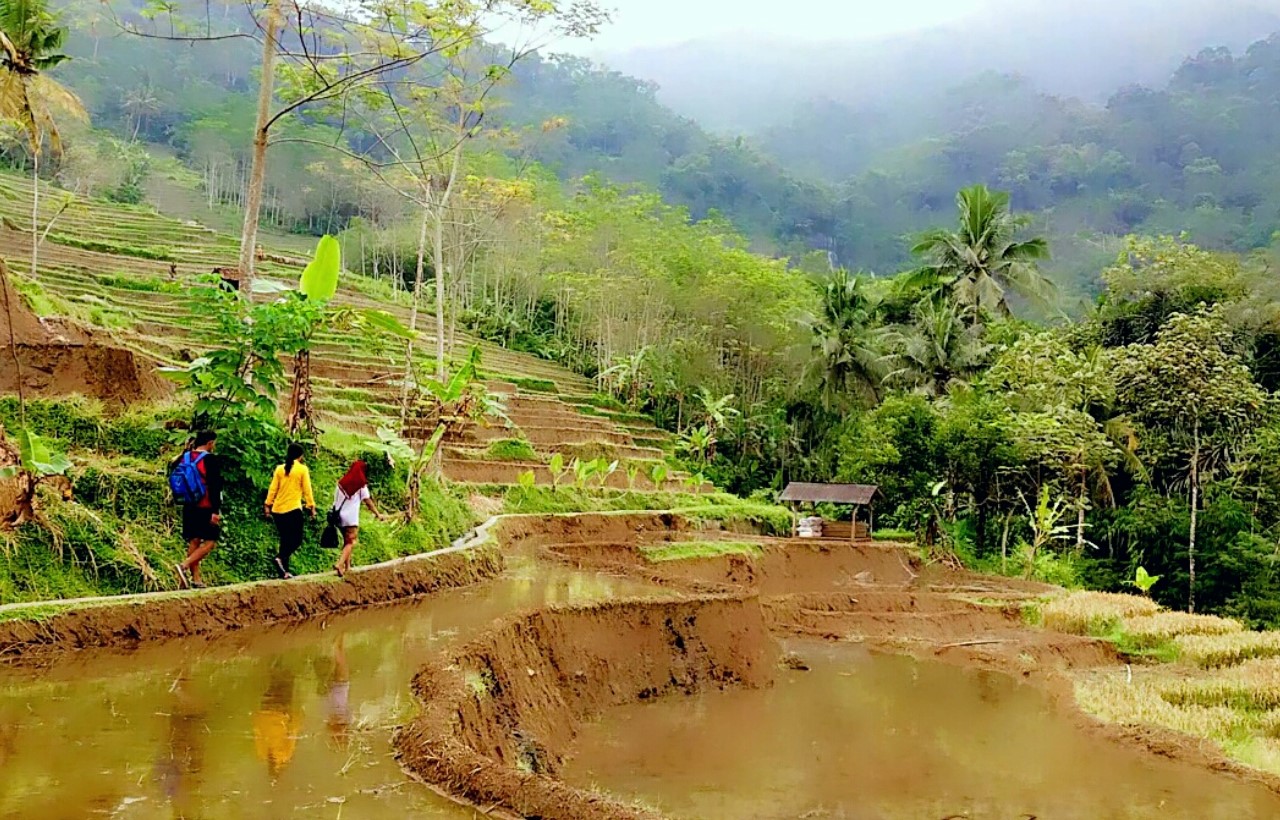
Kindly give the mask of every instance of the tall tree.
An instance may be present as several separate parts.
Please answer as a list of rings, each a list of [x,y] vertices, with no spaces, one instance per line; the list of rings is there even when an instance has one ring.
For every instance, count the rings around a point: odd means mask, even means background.
[[[33,190],[31,262],[30,274],[37,273],[40,240],[39,221],[39,175],[40,159],[47,136],[51,152],[57,157],[62,154],[62,142],[54,111],[81,119],[86,117],[83,107],[75,94],[44,74],[70,58],[62,51],[67,32],[41,0],[0,0],[0,73],[0,119],[16,123],[24,134],[32,159]]]
[[[927,299],[917,304],[912,325],[893,332],[888,339],[892,350],[887,381],[931,397],[940,397],[956,386],[966,383],[985,365],[994,347],[982,340],[983,327],[972,321],[973,309],[962,307],[947,299]]]
[[[1232,352],[1231,332],[1218,309],[1194,314],[1174,314],[1158,334],[1153,344],[1131,346],[1116,370],[1117,393],[1140,423],[1171,431],[1174,446],[1187,458],[1187,480],[1190,498],[1190,520],[1188,542],[1188,611],[1194,611],[1195,601],[1197,516],[1205,456],[1211,445],[1230,447],[1242,430],[1255,420],[1266,399],[1244,362]]]
[[[822,313],[806,322],[810,329],[813,356],[810,360],[809,373],[812,380],[817,382],[824,407],[829,410],[844,406],[850,398],[860,396],[874,402],[878,399],[880,384],[883,378],[885,358],[881,349],[884,334],[878,326],[877,312],[879,300],[870,293],[864,280],[841,269],[833,275],[823,290]]]
[[[1038,271],[1037,262],[1048,258],[1048,244],[1042,237],[1020,240],[1016,237],[1028,223],[1028,218],[1011,214],[1009,193],[991,191],[981,184],[960,190],[956,200],[960,219],[958,231],[934,230],[922,236],[911,251],[926,260],[920,274],[951,295],[960,306],[974,309],[969,322],[977,322],[983,313],[1001,316],[1009,316],[1008,291],[1043,304],[1052,293],[1052,284]]]

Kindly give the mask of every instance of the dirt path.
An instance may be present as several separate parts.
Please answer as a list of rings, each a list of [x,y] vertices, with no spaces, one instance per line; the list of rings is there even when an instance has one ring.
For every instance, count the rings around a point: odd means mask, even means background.
[[[69,653],[87,649],[129,650],[145,643],[231,631],[273,623],[305,620],[323,615],[405,600],[493,578],[502,571],[503,559],[497,547],[491,544],[465,550],[453,549],[361,568],[348,574],[345,581],[330,575],[305,576],[285,581],[264,581],[198,591],[131,596],[127,600],[95,599],[91,601],[22,605],[5,614],[10,618],[0,622],[0,662],[18,666],[40,666],[54,663]]]

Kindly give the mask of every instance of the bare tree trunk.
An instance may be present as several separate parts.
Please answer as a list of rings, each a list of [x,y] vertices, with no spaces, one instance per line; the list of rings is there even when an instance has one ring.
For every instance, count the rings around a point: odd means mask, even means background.
[[[412,377],[412,365],[414,349],[414,337],[416,333],[421,297],[421,289],[424,277],[426,245],[430,211],[424,208],[417,251],[415,281],[413,286],[409,326],[410,336],[406,343],[406,358],[401,397],[401,427],[403,428],[407,419],[410,384]]]
[[[11,299],[16,297],[16,292],[12,287],[6,262],[0,258],[0,294],[3,298],[6,317],[8,325],[8,349],[14,364],[19,405],[19,416],[20,424],[25,428],[26,423],[25,412],[25,398],[22,369],[17,350]]]
[[[1001,539],[1001,550],[1002,566],[1001,573],[1007,575],[1008,543],[1011,520],[1013,516],[1013,510],[1006,512]]]
[[[32,230],[31,262],[29,274],[34,279],[38,274],[38,254],[40,241],[39,222],[39,162],[42,145],[42,139],[37,141],[33,155],[33,168],[32,175],[33,187],[32,214],[31,218]]]
[[[1188,612],[1195,613],[1195,554],[1197,530],[1197,511],[1199,496],[1200,422],[1196,419],[1193,429],[1193,453],[1190,468],[1190,482],[1191,488],[1189,542],[1188,560],[1189,564],[1189,587]]]
[[[1076,537],[1076,549],[1077,555],[1083,554],[1085,541],[1084,534],[1086,519],[1087,473],[1083,468],[1081,472],[1079,491],[1077,516]]]
[[[309,350],[303,349],[296,354],[294,364],[294,380],[287,423],[290,436],[294,438],[300,429],[314,435],[316,429],[313,408]]]
[[[443,382],[446,373],[445,360],[445,332],[445,277],[443,246],[443,202],[435,210],[433,261],[435,280],[436,304],[436,332],[437,378]]]
[[[273,69],[276,52],[277,34],[280,24],[279,0],[268,0],[266,11],[265,34],[261,66],[260,89],[253,147],[252,166],[245,204],[245,214],[241,242],[239,266],[243,284],[247,289],[251,288],[254,274],[257,239],[265,176],[270,107],[273,94],[274,78]]]

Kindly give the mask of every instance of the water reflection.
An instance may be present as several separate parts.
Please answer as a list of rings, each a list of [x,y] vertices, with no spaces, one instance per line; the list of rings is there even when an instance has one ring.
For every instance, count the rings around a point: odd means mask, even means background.
[[[652,592],[647,586],[607,576],[526,565],[507,578],[413,602],[265,630],[247,630],[211,639],[149,645],[132,654],[85,652],[65,664],[35,673],[0,669],[0,818],[201,818],[352,818],[377,817],[469,818],[478,815],[405,778],[390,748],[391,734],[416,708],[408,687],[413,675],[426,660],[513,610]]]
[[[332,669],[329,677],[327,694],[328,716],[326,724],[333,748],[344,752],[349,748],[350,740],[351,711],[350,702],[350,675],[344,648],[344,636],[339,635],[334,642]]]
[[[170,693],[166,740],[155,766],[155,779],[164,797],[173,808],[172,816],[176,818],[196,817],[196,800],[200,790],[207,733],[205,721],[207,710],[204,700],[193,685],[188,668],[183,667],[175,678]]]
[[[271,666],[268,685],[262,699],[261,708],[253,715],[254,744],[257,755],[266,765],[269,779],[272,785],[276,784],[281,774],[292,759],[296,749],[299,728],[301,721],[301,712],[295,699],[295,678],[293,672],[277,660]]]

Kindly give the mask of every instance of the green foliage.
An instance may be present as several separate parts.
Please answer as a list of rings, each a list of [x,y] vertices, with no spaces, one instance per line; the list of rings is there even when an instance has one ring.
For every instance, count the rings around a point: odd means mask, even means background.
[[[1160,580],[1160,576],[1149,574],[1144,567],[1139,566],[1131,583],[1136,588],[1145,595],[1149,595],[1152,588]]]
[[[640,547],[640,551],[646,560],[656,563],[675,561],[711,559],[734,555],[757,557],[763,555],[763,549],[757,544],[746,542],[720,541],[667,542],[661,545]]]
[[[137,246],[101,239],[94,239],[55,232],[48,236],[47,241],[67,246],[111,255],[132,257],[156,261],[174,262],[181,261],[174,249],[164,246]]]
[[[178,509],[166,502],[166,466],[176,447],[156,421],[169,415],[162,410],[107,414],[94,402],[41,400],[27,406],[30,421],[43,424],[49,447],[65,449],[75,459],[74,502],[65,502],[46,492],[38,505],[49,527],[28,524],[12,534],[8,548],[0,551],[0,594],[6,602],[160,590],[173,585],[171,567],[186,554],[179,533]],[[283,453],[284,437],[252,445],[239,430],[222,431],[217,452],[223,457],[228,484],[224,492],[224,537],[203,567],[213,583],[230,583],[271,577],[270,560],[277,540],[272,525],[259,514],[270,473],[242,461],[242,453],[254,446],[265,447],[264,459],[273,467]],[[476,523],[463,493],[428,480],[421,485],[418,517],[408,523],[364,522],[355,563],[366,564],[445,547]],[[348,441],[340,453],[321,446],[308,451],[307,457],[318,496],[330,490],[354,457],[368,462],[371,491],[384,511],[407,506],[408,461],[392,466],[376,441],[365,441],[366,449]],[[327,572],[334,557],[318,548],[318,531],[312,529],[294,561],[296,572]],[[12,398],[0,400],[0,421],[17,411]]]
[[[298,288],[300,292],[310,300],[317,302],[327,302],[336,294],[341,266],[341,250],[338,242],[334,237],[326,235],[319,240],[313,258],[308,264],[301,275]]]
[[[535,461],[538,455],[529,442],[522,439],[501,439],[491,443],[486,450],[487,457],[497,460],[506,461]]]

